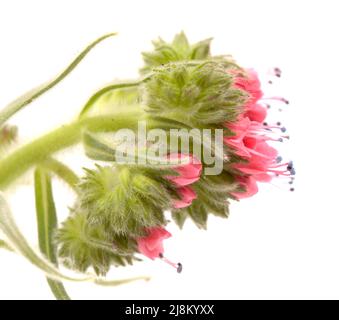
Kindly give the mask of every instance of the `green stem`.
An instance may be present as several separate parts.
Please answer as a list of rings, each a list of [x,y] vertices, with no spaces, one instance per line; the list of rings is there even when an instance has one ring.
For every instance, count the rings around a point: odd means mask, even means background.
[[[142,119],[144,115],[142,111],[130,110],[132,111],[117,114],[85,118],[68,125],[63,126],[47,134],[28,144],[23,146],[6,157],[0,160],[0,190],[7,188],[14,180],[18,178],[33,166],[38,163],[42,162],[55,153],[59,151],[77,144],[81,139],[83,129],[95,132],[106,132],[118,130],[124,128],[136,129],[138,121]]]

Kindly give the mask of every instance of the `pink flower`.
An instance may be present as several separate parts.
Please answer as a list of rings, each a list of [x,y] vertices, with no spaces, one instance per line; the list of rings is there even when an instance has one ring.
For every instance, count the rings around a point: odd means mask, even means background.
[[[174,167],[173,169],[180,175],[176,176],[167,176],[166,178],[179,188],[176,188],[181,199],[173,201],[173,207],[177,209],[187,207],[191,205],[193,200],[197,198],[195,191],[189,186],[200,179],[200,177],[202,170],[202,166],[201,162],[192,155],[178,154],[171,154],[167,157],[172,160],[183,160],[184,163]]]
[[[172,168],[180,175],[176,176],[167,176],[167,179],[171,181],[175,184],[180,187],[189,185],[199,180],[202,170],[202,166],[201,162],[191,155],[179,154],[171,154],[168,156],[170,160],[178,160],[178,162],[183,161],[184,163]],[[186,159],[189,162],[185,163]]]
[[[233,132],[234,135],[225,137],[223,142],[232,149],[235,154],[243,158],[246,161],[233,164],[233,168],[242,172],[246,176],[239,176],[236,178],[240,186],[245,187],[245,192],[236,192],[232,194],[240,199],[254,195],[258,191],[257,182],[270,182],[274,174],[288,176],[294,175],[294,167],[288,163],[279,164],[277,158],[278,154],[276,150],[267,143],[267,141],[282,141],[289,136],[281,135],[286,129],[277,124],[277,126],[268,126],[264,121],[267,114],[267,109],[259,103],[263,96],[259,79],[257,73],[252,69],[247,69],[245,75],[241,73],[232,72],[235,76],[234,87],[244,91],[248,94],[248,98],[245,103],[244,107],[244,111],[239,117],[237,122],[224,124]],[[274,97],[270,99],[282,99],[284,98]]]
[[[259,99],[261,99],[263,95],[259,78],[257,72],[253,69],[247,69],[245,70],[246,74],[244,75],[240,73],[237,74],[235,79],[234,84],[235,87],[244,91],[248,93],[248,98],[246,102],[245,107],[249,107],[257,103]]]
[[[254,121],[262,123],[265,119],[267,115],[267,109],[259,104],[256,103],[249,106],[248,106],[247,110],[244,115],[244,116],[249,118],[252,121]]]
[[[224,138],[224,143],[229,146],[233,148],[235,153],[240,156],[246,157],[250,157],[250,152],[249,148],[245,145],[245,138],[249,131],[251,125],[251,121],[246,117],[247,118],[242,118],[237,122],[226,125],[234,134],[234,135],[227,137]]]
[[[155,228],[150,228],[147,230],[148,234],[147,236],[138,238],[137,240],[138,248],[139,252],[149,258],[153,260],[162,256],[164,250],[163,245],[163,240],[167,239],[171,237],[171,235],[168,231],[163,228],[159,227],[153,227]]]
[[[180,200],[175,200],[173,204],[173,207],[177,209],[187,207],[191,205],[193,200],[197,198],[197,196],[193,189],[187,186],[183,186],[185,187],[178,188],[177,190],[181,198]]]
[[[255,70],[251,69],[245,69],[246,74],[245,75],[241,73],[236,74],[234,82],[234,87],[241,90],[245,91],[248,95],[248,97],[244,106],[245,110],[243,117],[248,117],[251,121],[263,122],[266,117],[267,113],[266,108],[257,103],[263,96],[263,92],[262,92],[259,78]]]
[[[255,145],[253,147],[254,152],[251,156],[247,163],[238,163],[233,166],[244,173],[252,175],[257,181],[263,182],[267,182],[271,181],[272,177],[269,173],[273,172],[278,174],[276,159],[278,155],[277,150],[270,146],[265,142],[263,141],[255,141]]]

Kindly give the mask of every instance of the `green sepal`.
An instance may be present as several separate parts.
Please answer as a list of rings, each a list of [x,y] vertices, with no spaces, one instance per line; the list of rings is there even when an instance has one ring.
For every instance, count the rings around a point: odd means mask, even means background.
[[[144,60],[145,66],[140,70],[142,74],[148,73],[153,70],[153,68],[173,62],[183,61],[198,60],[204,60],[210,58],[210,44],[212,39],[210,38],[191,45],[183,31],[175,36],[172,42],[170,43],[165,42],[164,40],[160,38],[157,40],[153,41],[154,51],[148,52],[143,52],[142,55]]]
[[[208,217],[209,214],[223,218],[227,218],[229,215],[229,203],[228,199],[233,198],[231,194],[233,192],[238,191],[238,185],[235,181],[233,175],[225,171],[220,174],[215,176],[211,175],[209,176],[203,175],[200,179],[191,186],[197,194],[197,199],[193,200],[191,206],[181,209],[172,210],[172,218],[181,229],[188,217],[196,224],[198,228],[206,229]]]
[[[79,209],[75,209],[72,213],[70,217],[63,223],[57,234],[57,241],[59,245],[59,256],[64,265],[71,269],[77,270],[85,273],[91,266],[97,275],[106,275],[112,265],[119,266],[124,266],[132,263],[134,250],[131,248],[134,244],[128,243],[128,239],[121,237],[114,237],[106,225],[100,222],[97,222],[90,218],[89,212]]]

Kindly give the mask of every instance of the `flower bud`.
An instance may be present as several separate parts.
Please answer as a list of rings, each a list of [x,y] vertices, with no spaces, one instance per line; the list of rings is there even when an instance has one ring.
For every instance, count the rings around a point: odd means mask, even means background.
[[[79,186],[80,193],[79,200],[79,207],[86,209],[89,213],[89,220],[96,221],[109,225],[111,229],[115,234],[133,236],[143,235],[146,228],[164,224],[165,220],[163,214],[163,210],[169,209],[171,198],[167,190],[151,172],[137,167],[136,168],[124,166],[112,167],[103,167],[97,166],[97,170],[86,170],[86,175]]]
[[[152,70],[153,68],[173,62],[181,61],[196,60],[202,60],[210,58],[210,46],[211,38],[201,41],[195,44],[189,44],[188,40],[183,31],[175,36],[171,43],[166,42],[160,38],[153,42],[154,47],[154,51],[150,52],[146,52],[142,53],[145,64],[144,68],[141,69],[141,73],[146,73]]]
[[[233,85],[234,75],[228,71],[228,63],[225,61],[209,61],[195,66],[185,63],[176,64],[176,62],[154,70],[154,74],[151,78],[145,85],[145,109],[152,115],[170,119],[182,122],[193,127],[205,127],[212,124],[215,125],[235,121],[239,115],[243,110],[244,101],[246,97],[246,92],[237,88]]]
[[[69,268],[84,272],[91,266],[98,275],[104,275],[108,272],[111,265],[119,266],[123,266],[127,264],[131,264],[134,259],[133,255],[136,250],[136,245],[134,240],[124,236],[114,235],[106,224],[90,222],[90,212],[76,208],[57,232],[56,239],[59,245],[59,256],[64,264]]]

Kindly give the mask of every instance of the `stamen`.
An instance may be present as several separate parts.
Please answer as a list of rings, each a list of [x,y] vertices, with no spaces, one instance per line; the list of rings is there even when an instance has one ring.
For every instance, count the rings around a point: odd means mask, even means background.
[[[277,96],[274,96],[270,97],[264,97],[260,100],[274,100],[282,102],[286,104],[289,104],[289,101],[283,97]]]
[[[164,262],[168,264],[176,269],[178,273],[181,273],[183,269],[183,265],[179,262],[180,263],[175,263],[171,261],[165,257],[164,256],[161,252],[158,257]]]

